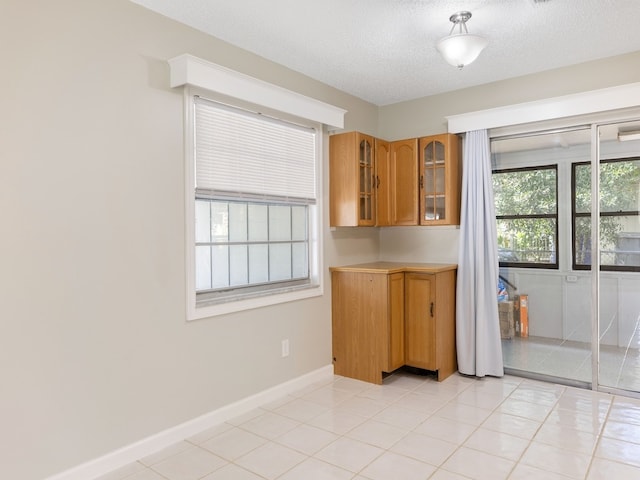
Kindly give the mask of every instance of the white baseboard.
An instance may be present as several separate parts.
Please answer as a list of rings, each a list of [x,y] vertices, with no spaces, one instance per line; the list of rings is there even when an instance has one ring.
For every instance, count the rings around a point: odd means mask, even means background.
[[[95,459],[82,464],[60,473],[47,478],[46,480],[86,480],[93,479],[111,472],[181,441],[214,426],[241,415],[261,406],[320,381],[327,380],[333,376],[333,365],[327,365],[316,370],[263,391],[168,429]]]

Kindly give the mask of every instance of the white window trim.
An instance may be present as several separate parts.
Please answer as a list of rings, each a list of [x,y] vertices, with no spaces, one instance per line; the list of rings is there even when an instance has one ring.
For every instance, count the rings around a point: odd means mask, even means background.
[[[290,91],[204,61],[188,55],[184,55],[170,60],[171,68],[172,86],[184,86],[185,166],[185,224],[186,292],[187,320],[193,320],[289,302],[323,295],[322,242],[322,161],[324,154],[322,149],[325,130],[321,123],[335,127],[343,128],[343,116],[346,111]],[[316,136],[317,156],[316,168],[317,202],[313,210],[314,214],[310,219],[309,243],[310,247],[310,269],[311,285],[307,287],[224,303],[198,306],[196,302],[195,267],[195,195],[194,191],[195,177],[193,142],[193,129],[194,95],[200,93],[201,88],[204,94],[210,93],[214,98],[220,96],[231,96],[240,102],[254,104],[311,121],[317,124],[318,132]],[[197,75],[193,74],[195,64]]]
[[[484,110],[448,116],[448,132],[453,133],[460,133],[482,129],[492,129],[517,125],[599,113],[636,107],[640,106],[640,82],[557,97]]]
[[[346,110],[283,88],[188,54],[183,54],[169,60],[171,73],[170,80],[171,87],[177,87],[187,85],[197,87],[265,107],[340,129],[344,128],[344,116]]]

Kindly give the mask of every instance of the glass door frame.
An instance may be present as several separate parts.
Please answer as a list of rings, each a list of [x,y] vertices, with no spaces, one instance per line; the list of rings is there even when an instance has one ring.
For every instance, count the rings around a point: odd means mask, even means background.
[[[591,315],[591,384],[571,379],[566,379],[518,370],[512,371],[516,375],[520,374],[534,379],[552,381],[568,385],[582,387],[597,391],[631,397],[640,398],[640,391],[628,390],[602,384],[600,355],[601,351],[600,318],[601,271],[600,218],[600,169],[601,151],[599,131],[602,126],[611,125],[640,121],[640,112],[638,108],[605,112],[594,114],[530,124],[528,129],[526,124],[515,125],[511,127],[500,127],[490,131],[490,140],[508,137],[531,136],[548,132],[577,129],[586,127],[590,129],[591,200],[591,250],[592,254],[591,265],[591,303],[590,307]]]
[[[600,355],[601,351],[601,340],[600,336],[601,318],[601,279],[602,275],[601,262],[600,227],[601,210],[600,205],[600,178],[601,154],[601,140],[600,129],[604,126],[614,125],[640,121],[640,114],[630,117],[614,118],[608,121],[595,122],[591,124],[591,247],[592,254],[591,271],[591,315],[592,337],[592,390],[606,393],[622,395],[636,398],[640,398],[640,391],[631,390],[602,384]]]

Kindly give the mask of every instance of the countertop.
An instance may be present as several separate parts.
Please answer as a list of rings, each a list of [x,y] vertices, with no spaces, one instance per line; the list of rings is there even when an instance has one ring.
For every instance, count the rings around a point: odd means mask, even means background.
[[[457,269],[457,264],[433,263],[392,262],[381,261],[375,262],[341,266],[336,266],[328,268],[332,272],[348,272],[383,273],[410,272],[423,273],[437,273]]]

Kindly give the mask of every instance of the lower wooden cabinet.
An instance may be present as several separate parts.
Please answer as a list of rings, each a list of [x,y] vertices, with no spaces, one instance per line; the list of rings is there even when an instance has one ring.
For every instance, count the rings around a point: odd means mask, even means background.
[[[456,266],[441,264],[403,264],[388,262],[373,263],[331,268],[332,288],[332,321],[333,361],[335,374],[380,384],[384,375],[406,365],[435,371],[440,381],[456,371],[455,332],[455,284]]]
[[[332,328],[334,373],[340,375],[380,384],[382,380],[382,372],[390,372],[404,365],[404,273],[355,272],[351,271],[332,271]]]
[[[447,271],[434,274],[416,273],[405,273],[405,365],[438,372],[438,380],[442,380],[457,370],[457,363],[455,345],[455,271]]]

